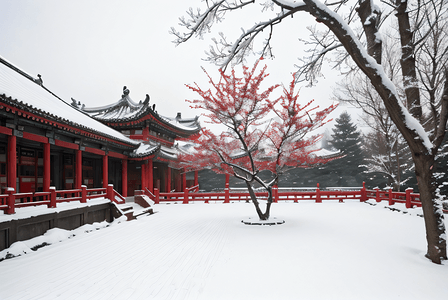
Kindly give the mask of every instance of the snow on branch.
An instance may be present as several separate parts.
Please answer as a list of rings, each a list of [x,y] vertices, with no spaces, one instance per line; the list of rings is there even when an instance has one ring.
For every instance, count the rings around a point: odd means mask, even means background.
[[[308,7],[310,13],[323,23],[333,32],[357,65],[369,78],[374,84],[376,90],[386,100],[385,104],[391,114],[392,118],[402,133],[420,140],[422,146],[426,148],[425,152],[431,152],[433,147],[428,134],[418,120],[413,117],[400,101],[400,98],[395,86],[385,73],[383,67],[370,55],[367,52],[360,41],[350,27],[341,16],[330,9],[324,4],[317,0],[304,0]],[[414,149],[414,151],[422,151],[420,150]]]

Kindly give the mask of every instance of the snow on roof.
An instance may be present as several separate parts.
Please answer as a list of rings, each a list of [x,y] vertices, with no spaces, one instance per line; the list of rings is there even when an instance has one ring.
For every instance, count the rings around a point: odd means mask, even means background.
[[[0,93],[11,98],[19,103],[32,109],[38,110],[41,113],[47,114],[51,117],[63,123],[71,123],[72,126],[83,128],[97,133],[101,135],[106,136],[134,145],[138,145],[138,142],[127,137],[121,133],[103,124],[83,113],[57,97],[41,85],[40,79],[35,79],[27,73],[21,70],[9,63],[0,56]]]
[[[105,106],[88,108],[83,105],[80,108],[81,110],[97,120],[106,121],[127,120],[139,117],[139,116],[144,114],[148,108],[149,100],[149,95],[146,95],[146,98],[144,102],[136,103],[130,98],[129,93],[129,89],[125,86],[123,89],[123,93],[122,97],[118,102]],[[79,108],[79,104],[77,104],[76,100],[72,99],[72,105]]]
[[[171,160],[175,160],[177,159],[178,149],[174,148],[171,148],[161,145],[160,152],[159,151],[160,156]]]
[[[149,103],[150,98],[148,94],[143,102],[136,103],[130,98],[129,94],[130,92],[126,85],[123,89],[123,94],[118,102],[108,105],[100,107],[87,108],[87,107],[74,99],[72,99],[72,105],[78,108],[92,117],[100,121],[109,122],[125,122],[138,119],[146,115],[150,114],[161,121],[174,129],[180,130],[186,132],[196,132],[201,128],[197,117],[189,119],[182,119],[179,112],[175,118],[166,117],[159,115],[155,110],[155,104],[151,107]]]
[[[142,157],[146,156],[151,155],[157,151],[160,150],[160,144],[158,143],[144,143],[142,142],[137,149],[134,150],[131,155],[133,157]]]
[[[173,127],[181,129],[185,131],[193,131],[195,132],[200,129],[200,126],[198,121],[198,117],[193,118],[189,119],[181,119],[180,114],[179,114],[174,118],[167,117],[163,116],[159,116],[166,122],[173,126]]]

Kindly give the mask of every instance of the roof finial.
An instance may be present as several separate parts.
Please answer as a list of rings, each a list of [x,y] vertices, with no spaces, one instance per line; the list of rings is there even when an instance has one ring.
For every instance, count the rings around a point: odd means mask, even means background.
[[[73,98],[71,98],[72,102],[71,105],[74,107],[78,108],[78,104],[77,100],[76,100]]]
[[[123,98],[129,95],[130,91],[129,90],[125,85],[123,88],[123,93],[122,98]]]
[[[40,74],[36,75],[38,76],[38,79],[35,79],[35,81],[37,84],[42,86],[43,84],[43,80]]]

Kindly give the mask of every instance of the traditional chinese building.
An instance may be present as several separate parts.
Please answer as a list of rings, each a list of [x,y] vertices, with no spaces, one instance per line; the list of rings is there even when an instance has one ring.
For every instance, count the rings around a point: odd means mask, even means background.
[[[200,128],[198,118],[182,119],[180,112],[173,119],[159,115],[147,95],[145,100],[137,103],[129,97],[129,91],[125,86],[120,101],[103,107],[89,108],[74,100],[69,104],[46,88],[39,74],[37,79],[0,57],[0,182],[1,194],[9,186],[20,192],[48,191],[51,185],[59,189],[77,189],[84,185],[88,187],[105,187],[109,184],[113,184],[115,189],[125,196],[132,195],[136,189],[147,189],[151,191],[156,187],[162,191],[181,190],[186,186],[186,178],[182,171],[170,167],[170,163],[175,161],[177,150],[175,146],[176,138],[183,137],[199,132]]]

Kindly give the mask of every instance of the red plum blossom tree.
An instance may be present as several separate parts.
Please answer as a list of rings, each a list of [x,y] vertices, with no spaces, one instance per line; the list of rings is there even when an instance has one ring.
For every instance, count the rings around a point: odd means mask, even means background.
[[[327,116],[336,108],[336,104],[323,109],[315,106],[313,100],[303,104],[299,102],[299,96],[295,89],[295,82],[294,77],[288,88],[283,87],[283,94],[275,100],[270,100],[269,96],[280,85],[274,85],[260,91],[263,80],[267,77],[266,66],[257,72],[258,61],[251,70],[243,65],[243,76],[239,78],[233,68],[229,75],[220,69],[220,81],[216,82],[207,74],[212,89],[203,89],[196,84],[187,86],[199,95],[201,99],[189,101],[193,107],[206,110],[211,123],[224,125],[228,129],[217,135],[207,129],[202,129],[201,133],[193,137],[190,141],[194,143],[194,151],[180,155],[180,162],[189,170],[194,170],[210,168],[216,172],[230,174],[245,182],[260,220],[269,220],[270,210],[273,200],[272,187],[278,183],[279,176],[292,168],[303,167],[325,163],[334,158],[322,158],[314,154],[317,149],[315,145],[321,139],[319,135],[307,136],[314,130],[327,122]],[[268,194],[266,208],[264,212],[260,209],[260,204],[253,187],[253,183],[258,183]],[[273,179],[268,182],[263,181],[258,175],[262,170],[270,170],[274,175]],[[268,117],[268,113],[273,113],[273,118]]]

